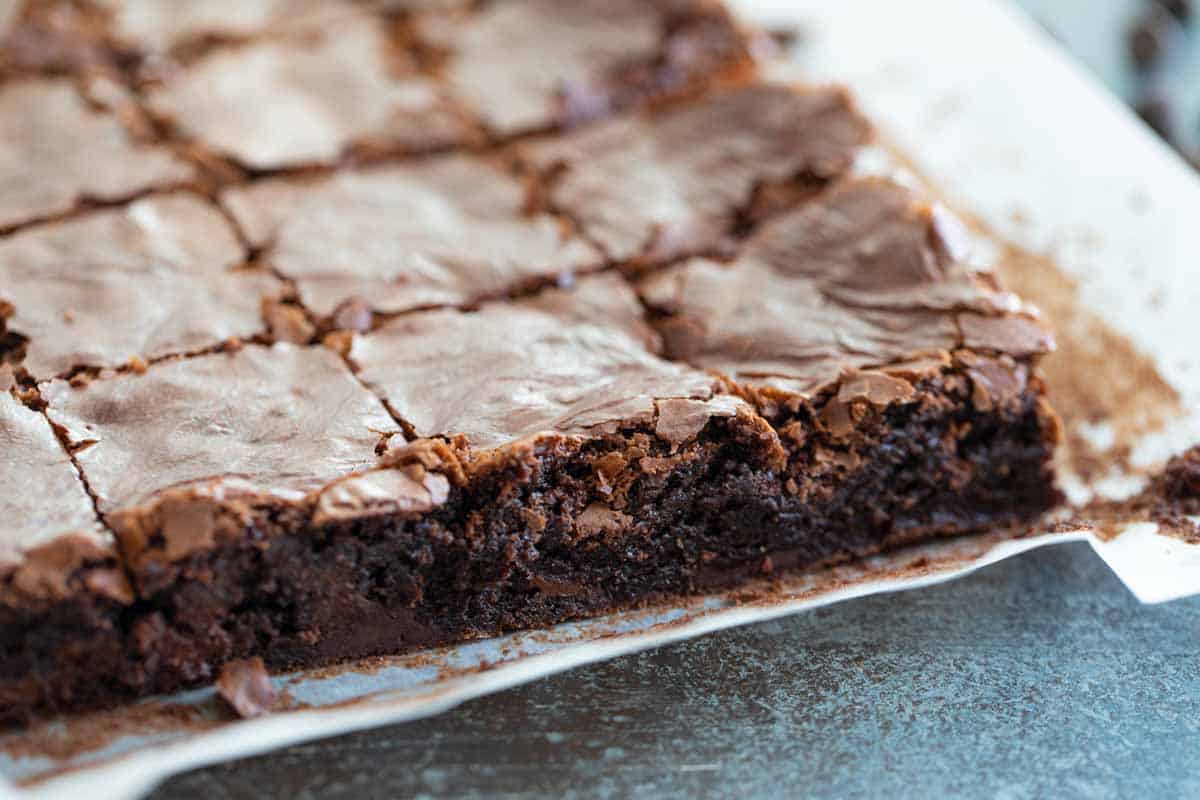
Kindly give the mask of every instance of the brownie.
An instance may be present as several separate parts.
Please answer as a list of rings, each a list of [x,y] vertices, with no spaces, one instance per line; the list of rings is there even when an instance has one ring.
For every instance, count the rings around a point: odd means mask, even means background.
[[[0,83],[0,141],[4,141],[4,157],[0,161],[0,183],[5,187],[0,196],[0,230],[62,214],[90,201],[114,202],[128,199],[147,190],[183,184],[193,177],[193,168],[163,147],[137,143],[115,115],[90,107],[68,79],[28,79]]]
[[[1049,461],[1057,428],[1032,363],[1049,345],[1044,326],[956,259],[940,213],[891,182],[851,179],[761,228],[732,263],[690,260],[640,282],[649,316],[631,285],[612,270],[511,301],[413,311],[331,344],[344,347],[345,362],[328,346],[253,345],[80,381],[43,383],[40,393],[119,545],[138,600],[118,615],[123,664],[97,685],[95,671],[55,676],[38,704],[94,702],[93,685],[112,695],[165,691],[213,679],[221,663],[258,654],[276,669],[453,641],[565,620],[646,599],[718,588],[761,573],[867,554],[898,543],[1027,519],[1055,501]]]
[[[268,668],[285,669],[472,639],[724,587],[780,570],[833,563],[909,542],[1031,521],[1057,501],[1051,464],[1058,428],[1036,365],[1053,341],[1038,313],[969,265],[961,229],[947,211],[888,179],[855,177],[855,157],[872,132],[843,90],[756,83],[745,39],[720,6],[699,0],[555,3],[538,0],[224,3],[171,16],[142,0],[23,3],[13,31],[90,42],[100,60],[5,61],[0,86],[73,111],[19,148],[12,169],[23,176],[0,242],[0,470],[7,490],[0,499],[0,716],[10,720],[221,681],[231,698]],[[146,108],[158,119],[133,137],[128,126]],[[55,157],[29,169],[40,137]],[[120,102],[94,104],[98,85]]]
[[[718,82],[743,81],[754,72],[746,39],[722,7],[708,0],[590,0],[568,3],[551,0],[421,0],[389,1],[317,0],[196,3],[177,10],[149,0],[26,0],[8,24],[0,76],[47,72],[76,76],[117,75],[139,86],[141,103],[168,138],[255,172],[333,164],[348,159],[447,149],[573,125],[629,107],[699,94]]]
[[[492,136],[501,138],[571,124],[606,115],[616,109],[669,97],[689,94],[718,81],[738,81],[751,71],[747,45],[722,7],[706,0],[578,0],[568,3],[551,0],[502,0],[486,3],[474,13],[419,15],[415,20],[418,36],[444,54],[442,67],[452,91]]]
[[[0,393],[0,483],[5,487],[0,499],[0,681],[0,717],[9,718],[27,714],[31,707],[70,704],[77,685],[94,681],[87,690],[92,698],[121,696],[107,690],[104,683],[115,680],[124,663],[118,619],[134,598],[121,566],[112,535],[99,520],[76,469],[44,416],[24,406],[8,391]]]
[[[992,289],[990,277],[977,275],[954,252],[962,245],[957,226],[943,210],[915,198],[908,189],[879,178],[853,178],[839,182],[808,203],[761,226],[744,244],[734,261],[723,263],[703,258],[688,259],[639,282],[639,288],[664,339],[669,357],[722,373],[742,385],[779,398],[812,399],[847,373],[906,362],[915,354],[950,353],[966,348],[978,353],[1000,353],[1015,361],[1050,351],[1053,342],[1047,330],[1015,296]]]
[[[530,216],[527,187],[496,164],[457,155],[431,159],[418,164],[338,171],[331,177],[277,178],[228,189],[221,198],[265,263],[295,282],[307,307],[326,317],[344,303],[360,303],[378,312],[396,312],[440,304],[469,304],[523,286],[552,282],[566,275],[597,270],[610,258],[628,259],[643,253],[635,248],[658,232],[657,252],[665,258],[669,247],[701,250],[732,233],[743,206],[750,203],[756,185],[790,183],[797,173],[826,180],[845,172],[868,131],[842,91],[797,91],[779,87],[762,87],[725,93],[669,113],[622,119],[535,146],[536,155],[517,155],[551,171],[561,158],[571,161],[546,190],[535,187],[534,195],[549,194],[550,207]],[[703,131],[703,142],[690,146],[695,131]],[[630,230],[613,230],[608,218]],[[543,212],[559,209],[569,212],[566,216]]]
[[[101,525],[72,461],[62,448],[50,425],[42,415],[24,406],[9,392],[0,393],[0,439],[6,456],[0,464],[6,490],[3,497],[4,536],[0,543],[0,571],[11,581],[5,588],[34,596],[66,594],[66,575],[43,568],[57,559],[76,561],[106,561],[114,558],[113,539]],[[55,498],[53,503],[45,502],[47,496]]]
[[[489,304],[475,312],[443,309],[405,315],[368,334],[355,338],[349,354],[365,384],[373,388],[419,440],[452,433],[473,449],[492,449],[547,431],[585,436],[594,428],[655,420],[660,398],[694,401],[701,406],[714,400],[715,380],[711,375],[654,357],[657,339],[641,317],[641,310],[631,289],[615,275],[607,274],[583,279],[572,291],[550,290],[529,299],[505,304]],[[720,402],[734,404],[732,396]]]

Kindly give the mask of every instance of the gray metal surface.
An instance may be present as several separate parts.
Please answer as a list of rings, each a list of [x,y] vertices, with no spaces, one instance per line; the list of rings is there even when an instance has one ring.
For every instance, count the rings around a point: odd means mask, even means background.
[[[567,673],[464,705],[437,718],[306,745],[177,777],[155,794],[157,800],[276,797],[315,798],[557,796],[870,797],[1200,797],[1200,597],[1152,608],[1138,605],[1084,544],[1029,553],[952,584],[915,592],[869,598],[774,622],[722,633]]]

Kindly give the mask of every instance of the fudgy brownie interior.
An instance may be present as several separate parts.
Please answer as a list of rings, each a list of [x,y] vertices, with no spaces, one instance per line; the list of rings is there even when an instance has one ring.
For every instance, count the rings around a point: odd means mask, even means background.
[[[952,216],[896,182],[854,177],[855,158],[871,131],[843,90],[758,83],[748,38],[718,4],[699,0],[558,3],[541,0],[374,2],[252,0],[231,16],[205,3],[168,15],[155,0],[29,0],[0,23],[0,129],[14,157],[0,171],[0,337],[0,717],[93,706],[209,682],[231,660],[257,656],[282,669],[532,628],[641,602],[735,585],[751,577],[861,556],[903,543],[1032,519],[1056,501],[1050,457],[1059,431],[1036,366],[1052,339],[1035,312],[969,263]]]

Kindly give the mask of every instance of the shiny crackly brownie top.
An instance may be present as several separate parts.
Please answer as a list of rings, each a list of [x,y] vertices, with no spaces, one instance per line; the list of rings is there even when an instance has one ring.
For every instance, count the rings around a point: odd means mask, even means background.
[[[30,0],[1,22],[0,105],[5,144],[0,168],[0,445],[6,490],[0,498],[0,580],[28,595],[58,595],[84,580],[80,563],[119,560],[112,543],[172,492],[203,492],[212,502],[255,496],[285,507],[353,515],[371,504],[418,512],[446,501],[446,486],[378,467],[410,441],[446,441],[467,462],[540,440],[575,441],[637,428],[678,449],[697,438],[711,418],[747,417],[769,430],[756,405],[765,390],[802,402],[862,392],[881,403],[908,398],[902,362],[948,363],[947,353],[967,348],[1015,369],[1049,347],[1046,331],[1026,307],[966,266],[946,214],[897,184],[849,175],[870,130],[843,90],[747,83],[744,38],[718,6],[699,0],[561,3],[544,1],[235,3],[164,16],[155,2]],[[207,540],[192,508],[171,523],[194,533],[175,555]]]
[[[302,345],[249,342],[190,357],[170,357],[137,367],[46,381],[38,386],[48,420],[60,429],[103,514],[117,514],[189,485],[295,501],[377,463],[379,456],[407,440],[446,438],[478,454],[548,435],[584,438],[634,427],[650,430],[677,447],[698,434],[711,417],[754,413],[747,399],[763,387],[803,402],[834,391],[883,405],[912,399],[912,362],[948,363],[946,354],[964,349],[1007,359],[1016,381],[1019,365],[1050,346],[1047,332],[1013,296],[998,291],[958,260],[942,214],[898,185],[883,180],[846,178],[797,208],[768,221],[726,262],[699,257],[665,267],[633,284],[615,269],[576,279],[573,284],[468,306],[448,305],[377,318],[366,330],[333,332],[322,342]]]
[[[965,264],[958,224],[943,210],[921,201],[900,185],[881,179],[852,179],[839,183],[804,205],[762,225],[729,263],[695,257],[643,280],[639,287],[665,340],[667,356],[725,374],[735,381],[803,394],[818,392],[847,371],[896,364],[916,356],[969,348],[1024,357],[1047,351],[1052,345],[1044,325],[1022,312],[1021,300],[994,288]]]

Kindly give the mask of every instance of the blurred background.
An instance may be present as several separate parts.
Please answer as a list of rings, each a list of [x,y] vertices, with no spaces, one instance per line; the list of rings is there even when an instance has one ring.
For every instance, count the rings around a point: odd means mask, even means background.
[[[1200,0],[1013,0],[1033,17],[1075,57],[1113,91],[1126,100],[1159,133],[1200,170]]]

